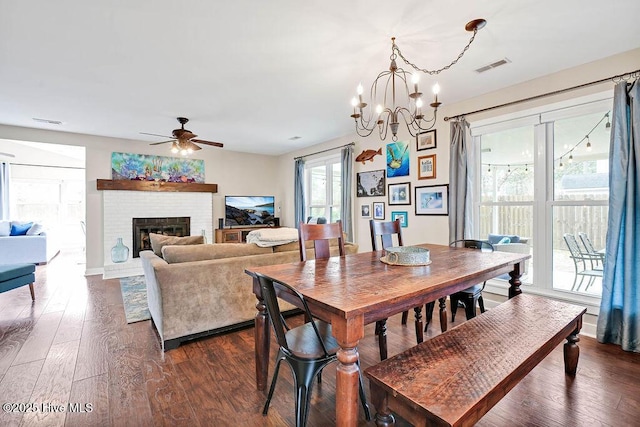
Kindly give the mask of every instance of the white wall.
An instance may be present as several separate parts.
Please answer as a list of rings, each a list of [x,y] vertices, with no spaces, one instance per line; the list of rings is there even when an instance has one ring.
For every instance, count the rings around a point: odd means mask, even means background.
[[[403,210],[408,212],[408,225],[403,234],[405,244],[426,243],[447,244],[449,240],[448,231],[448,216],[415,216],[415,186],[448,184],[450,124],[442,119],[447,116],[452,116],[562,89],[640,69],[640,49],[631,51],[540,78],[451,105],[446,105],[446,88],[442,88],[441,99],[444,103],[439,109],[437,126],[437,148],[418,152],[415,141],[401,124],[398,140],[408,141],[410,149],[410,177],[402,177],[387,179],[387,183],[411,182],[412,206],[388,207],[387,197],[375,197],[353,198],[355,219],[355,237],[361,251],[369,251],[371,247],[368,223],[369,219],[360,218],[360,204],[378,201],[385,201],[385,220],[390,220],[391,210]],[[293,223],[293,181],[294,157],[307,155],[311,153],[355,142],[354,158],[364,150],[382,148],[383,154],[375,157],[373,162],[356,163],[354,173],[386,168],[386,145],[391,142],[389,137],[384,141],[380,141],[376,134],[365,138],[352,134],[305,149],[296,151],[279,157],[278,180],[282,187],[281,192],[287,195],[283,203],[282,219],[288,224]],[[503,108],[467,117],[468,121],[482,120],[532,108],[538,106],[597,93],[613,89],[613,83],[607,82],[601,84],[532,102],[523,103],[509,108]],[[417,156],[436,153],[436,179],[417,180]],[[350,107],[345,104],[345,120],[349,120]],[[482,76],[472,77],[478,80],[478,84],[482,84]],[[492,72],[501,72],[499,68]]]
[[[80,146],[86,147],[86,198],[87,248],[86,252],[87,274],[95,274],[102,273],[104,255],[103,228],[103,192],[96,189],[97,179],[111,179],[111,152],[122,152],[170,156],[169,145],[153,146],[141,141],[127,140],[38,129],[0,125],[0,139],[40,142]],[[218,191],[213,200],[213,229],[217,226],[217,218],[224,215],[224,194],[243,195],[275,195],[277,205],[285,196],[277,190],[280,186],[276,185],[277,157],[234,152],[223,148],[206,147],[195,153],[190,157],[205,160],[205,182],[218,184]]]

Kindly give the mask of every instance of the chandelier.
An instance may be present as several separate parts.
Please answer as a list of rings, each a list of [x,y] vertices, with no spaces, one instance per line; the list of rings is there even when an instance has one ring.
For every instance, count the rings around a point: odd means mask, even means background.
[[[433,101],[429,105],[433,109],[431,118],[425,118],[423,111],[424,102],[418,86],[419,80],[419,72],[431,75],[436,75],[456,64],[468,50],[478,31],[486,25],[486,19],[475,19],[465,25],[466,30],[473,33],[468,43],[454,60],[449,64],[437,70],[430,70],[420,68],[406,59],[403,55],[395,42],[395,37],[391,38],[392,44],[391,63],[388,71],[381,72],[372,84],[370,94],[371,104],[376,106],[374,111],[370,108],[366,109],[369,104],[363,101],[363,88],[360,83],[357,88],[357,97],[352,98],[353,113],[350,117],[354,118],[357,134],[362,137],[368,137],[377,128],[381,140],[385,140],[390,128],[392,135],[392,140],[396,142],[400,117],[404,121],[410,134],[415,137],[418,133],[432,129],[435,125],[438,107],[442,104],[438,101],[438,95],[440,88],[437,82],[433,87]],[[417,72],[413,75],[396,65],[397,56]],[[409,80],[411,80],[412,88],[410,89]]]

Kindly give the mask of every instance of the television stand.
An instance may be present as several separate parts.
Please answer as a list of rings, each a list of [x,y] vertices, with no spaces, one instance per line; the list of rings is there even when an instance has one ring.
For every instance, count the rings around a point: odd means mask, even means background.
[[[217,229],[215,231],[215,243],[246,243],[246,238],[248,233],[254,230],[262,228],[275,228],[274,226],[264,226],[240,227]]]

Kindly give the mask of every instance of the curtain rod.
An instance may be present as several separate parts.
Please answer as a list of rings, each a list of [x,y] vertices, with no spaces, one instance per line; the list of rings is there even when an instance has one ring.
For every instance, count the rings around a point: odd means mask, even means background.
[[[355,146],[355,142],[351,142],[351,143],[336,147],[327,149],[312,153],[302,156],[294,157],[294,160],[303,159],[303,158],[322,153],[339,149],[350,146]]]
[[[550,92],[498,105],[461,114],[450,117],[445,117],[444,120],[448,121],[452,119],[457,119],[465,116],[488,111],[513,105],[555,95],[605,82],[612,81],[615,83],[622,80],[628,80],[640,77],[640,69],[634,71],[594,81],[571,87]]]

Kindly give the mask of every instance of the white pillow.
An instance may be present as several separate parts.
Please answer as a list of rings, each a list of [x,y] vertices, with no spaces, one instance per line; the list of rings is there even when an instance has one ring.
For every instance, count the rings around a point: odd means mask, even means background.
[[[7,220],[0,220],[0,236],[10,236],[11,226],[11,221]]]
[[[42,224],[34,222],[30,229],[27,231],[26,235],[37,235],[41,234],[44,230],[44,228]]]

